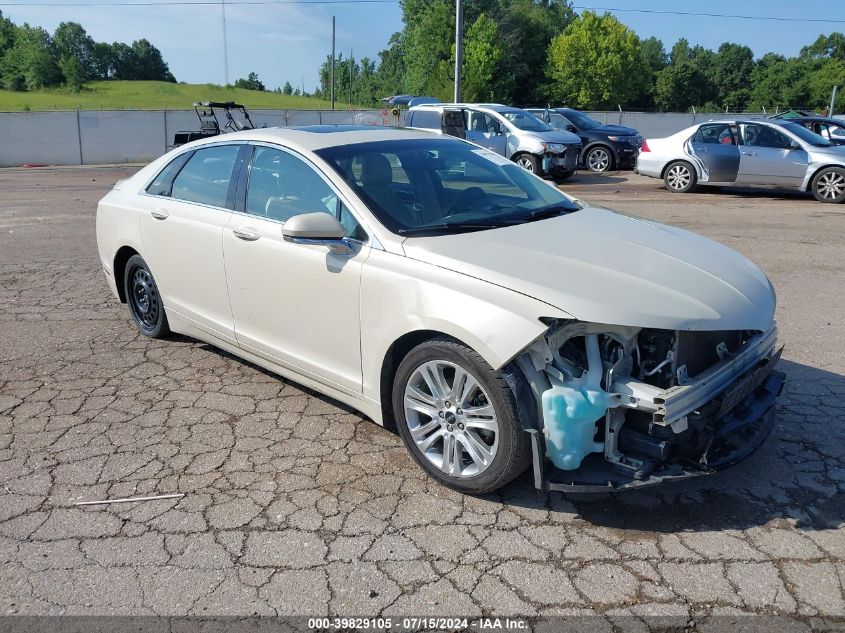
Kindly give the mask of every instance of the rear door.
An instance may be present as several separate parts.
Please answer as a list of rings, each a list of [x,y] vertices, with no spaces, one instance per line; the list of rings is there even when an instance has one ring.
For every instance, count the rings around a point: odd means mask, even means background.
[[[693,153],[702,163],[708,175],[708,182],[735,182],[738,176],[740,165],[740,152],[733,127],[727,123],[703,124],[696,133],[691,142]]]
[[[141,227],[144,250],[143,255],[156,279],[166,310],[176,312],[197,328],[234,344],[234,323],[227,290],[222,249],[223,227],[229,223],[234,195],[233,172],[247,146],[240,144],[221,144],[197,149],[175,174],[166,174],[171,167],[165,168],[146,190],[148,212],[142,215]]]
[[[764,184],[797,187],[801,186],[807,171],[809,159],[808,153],[800,147],[793,149],[793,140],[784,133],[771,126],[759,123],[740,123],[740,129],[742,140],[740,167],[737,182],[753,184]]]
[[[504,132],[501,125],[494,118],[487,114],[479,111],[466,109],[468,122],[467,124],[466,135],[467,140],[507,157],[507,136]]]

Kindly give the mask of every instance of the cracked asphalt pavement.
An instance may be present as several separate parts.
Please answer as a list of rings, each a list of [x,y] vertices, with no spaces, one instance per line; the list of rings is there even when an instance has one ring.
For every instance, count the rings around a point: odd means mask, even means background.
[[[663,616],[682,627],[702,627],[713,616],[751,613],[789,616],[797,630],[822,629],[845,617],[845,269],[845,209],[782,192],[710,191],[683,196],[669,194],[656,182],[627,173],[576,177],[563,188],[579,197],[629,213],[691,228],[736,248],[759,264],[775,283],[788,384],[779,404],[777,429],[761,449],[738,467],[711,477],[616,495],[570,496],[536,493],[528,474],[497,494],[481,498],[465,497],[429,481],[406,454],[399,437],[333,401],[192,339],[152,341],[137,334],[124,307],[111,297],[96,258],[94,228],[96,201],[133,167],[0,170],[0,560],[0,614],[227,615],[591,615],[609,631],[625,618]],[[183,499],[78,508],[75,501],[184,492]]]

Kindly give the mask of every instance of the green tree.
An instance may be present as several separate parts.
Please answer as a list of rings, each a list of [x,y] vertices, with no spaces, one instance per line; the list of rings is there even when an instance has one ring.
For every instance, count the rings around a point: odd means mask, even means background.
[[[430,95],[446,100],[450,98],[454,79],[450,68],[453,52],[455,13],[455,3],[450,0],[403,0],[402,4],[405,27],[402,39],[405,57],[405,73],[403,91],[411,94]]]
[[[75,89],[80,88],[83,82],[96,76],[94,65],[94,54],[95,42],[80,24],[73,22],[61,22],[55,31],[53,37],[58,56],[59,64],[67,84]]]
[[[810,104],[819,110],[828,109],[833,86],[839,86],[839,90],[832,115],[845,109],[845,65],[845,59],[831,57],[818,64],[809,74],[807,80],[809,91]]]
[[[402,41],[402,33],[398,32],[391,36],[388,48],[380,51],[375,80],[375,90],[379,97],[392,96],[402,91],[404,84],[405,69],[404,48]]]
[[[706,79],[696,65],[690,60],[675,62],[658,73],[654,91],[655,102],[658,107],[665,111],[688,111],[690,107],[708,101],[702,88],[706,83]]]
[[[468,101],[494,101],[502,95],[510,93],[513,78],[502,71],[501,65],[506,56],[506,51],[497,31],[497,24],[483,12],[473,23],[468,30],[465,38],[463,84],[463,100]]]
[[[722,107],[729,106],[736,109],[744,109],[749,102],[751,91],[751,77],[755,68],[755,64],[752,51],[749,47],[731,43],[723,43],[718,50],[711,68],[710,76],[716,93],[717,101]]]
[[[647,108],[651,108],[655,105],[654,98],[654,88],[658,74],[667,66],[668,60],[668,56],[666,52],[662,41],[655,37],[650,37],[640,42],[642,54],[642,60],[644,65],[647,70],[647,74],[640,79],[640,95],[636,105]]]
[[[809,68],[807,63],[796,58],[788,59],[781,56],[765,56],[758,63],[751,76],[751,91],[749,108],[754,110],[783,111],[793,107],[802,107],[808,104],[810,91],[808,81]]]
[[[501,75],[508,80],[500,84],[500,89],[509,88],[495,95],[495,100],[520,105],[534,105],[547,103],[548,97],[546,74],[549,46],[553,38],[562,32],[575,16],[571,3],[561,0],[486,0],[487,8],[484,2],[467,3],[467,7],[477,5],[477,10],[484,11],[497,22],[499,35],[507,53],[501,65]]]
[[[0,61],[0,75],[4,87],[13,90],[32,90],[60,83],[62,76],[58,64],[56,49],[48,32],[39,27],[31,27],[25,23],[15,29],[14,43],[8,48]]]
[[[250,72],[246,78],[240,78],[234,82],[234,87],[237,88],[258,91],[265,91],[265,85],[260,80],[256,72]]]
[[[292,95],[293,93],[293,89],[292,85],[290,81],[286,81],[281,90],[282,94],[288,95]]]
[[[835,31],[828,36],[824,35],[820,35],[814,43],[801,49],[800,57],[806,59],[811,59],[816,60],[830,58],[834,59],[845,60],[845,35]]]
[[[609,13],[600,16],[590,11],[585,11],[568,25],[563,33],[552,40],[549,49],[548,75],[550,82],[550,93],[558,102],[580,108],[605,108],[634,102],[641,90],[639,83],[648,71],[644,65],[639,39],[636,34]]]
[[[133,52],[136,71],[135,79],[166,81],[175,83],[176,80],[169,70],[167,63],[164,61],[161,52],[146,39],[134,41],[131,47]]]

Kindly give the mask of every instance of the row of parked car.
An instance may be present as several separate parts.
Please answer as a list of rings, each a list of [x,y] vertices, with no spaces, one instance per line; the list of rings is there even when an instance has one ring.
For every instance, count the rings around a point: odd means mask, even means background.
[[[464,138],[516,162],[528,171],[560,181],[570,177],[580,167],[598,174],[617,169],[634,169],[643,175],[662,179],[670,192],[686,193],[701,185],[737,186],[773,185],[811,192],[821,202],[839,203],[845,201],[845,120],[803,115],[757,120],[724,120],[702,122],[663,139],[644,139],[636,129],[600,123],[585,113],[569,108],[515,108],[499,104],[426,103],[411,106],[406,116],[406,126]]]
[[[512,160],[532,172],[564,180],[582,166],[599,174],[614,169],[633,168],[643,137],[634,129],[620,126],[604,125],[582,112],[566,108],[543,109],[537,108],[522,109],[496,104],[447,104],[438,103],[412,106],[406,116],[406,127],[428,130],[464,138],[489,149]]]

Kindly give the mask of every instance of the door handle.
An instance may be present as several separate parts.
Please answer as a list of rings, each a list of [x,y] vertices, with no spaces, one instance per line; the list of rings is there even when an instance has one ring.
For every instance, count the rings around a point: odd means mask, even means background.
[[[742,152],[743,155],[748,156],[756,157],[759,154],[756,152]]]
[[[245,241],[256,241],[261,237],[260,234],[254,232],[244,228],[237,228],[233,230],[233,234],[238,238]]]
[[[170,214],[166,210],[162,209],[154,209],[150,211],[152,217],[158,220],[164,220],[168,218]]]

